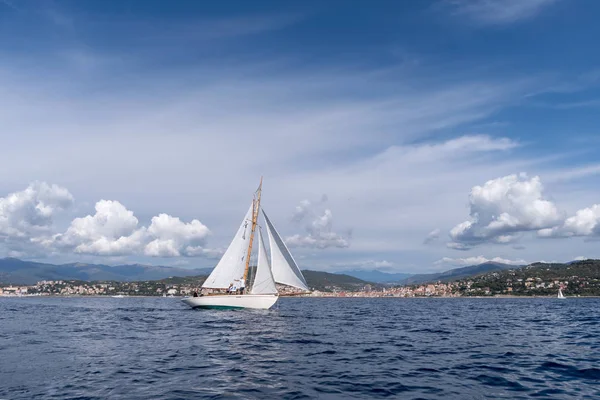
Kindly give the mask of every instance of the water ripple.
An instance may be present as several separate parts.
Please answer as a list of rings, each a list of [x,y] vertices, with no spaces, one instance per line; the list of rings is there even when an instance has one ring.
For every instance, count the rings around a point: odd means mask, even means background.
[[[409,398],[416,399],[521,398],[600,398],[600,320],[598,299],[572,299],[560,302],[550,299],[356,299],[283,298],[271,311],[195,311],[170,298],[14,298],[0,300],[0,340],[0,399],[148,399],[230,398],[235,399],[282,398],[286,399]]]

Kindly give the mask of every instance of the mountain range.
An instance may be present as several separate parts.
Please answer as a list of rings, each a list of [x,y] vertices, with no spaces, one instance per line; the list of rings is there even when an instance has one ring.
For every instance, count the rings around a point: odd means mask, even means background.
[[[26,261],[14,258],[0,259],[0,283],[11,284],[32,284],[44,280],[121,281],[140,281],[157,280],[172,277],[207,276],[213,268],[197,268],[193,269],[163,266],[132,264],[112,266],[100,264],[72,263],[59,265]],[[344,284],[357,287],[370,282],[380,284],[417,284],[438,281],[448,281],[491,272],[514,268],[516,266],[498,263],[489,262],[482,264],[453,269],[439,273],[413,275],[402,273],[387,273],[376,270],[358,270],[346,271],[335,274],[319,275],[319,271],[302,271],[311,275],[310,279],[315,287],[328,284],[332,275],[339,275],[335,279],[337,284],[341,275]]]
[[[174,267],[133,264],[112,266],[100,264],[72,263],[58,265],[28,261],[12,258],[0,259],[0,283],[25,284],[29,285],[44,280],[71,280],[94,281],[106,280],[123,281],[135,281],[156,280],[174,276],[183,276],[208,275],[212,269],[191,269]]]
[[[488,262],[480,264],[452,269],[438,273],[422,274],[392,273],[388,273],[377,270],[352,270],[339,272],[341,274],[349,275],[365,281],[384,284],[419,284],[428,282],[445,281],[449,281],[486,273],[520,267],[512,265],[493,262]]]

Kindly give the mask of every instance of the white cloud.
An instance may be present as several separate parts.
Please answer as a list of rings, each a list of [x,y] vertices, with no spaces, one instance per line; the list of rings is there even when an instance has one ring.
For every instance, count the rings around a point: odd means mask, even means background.
[[[133,213],[117,201],[101,200],[95,204],[95,214],[73,220],[65,233],[56,235],[52,241],[44,243],[48,246],[50,245],[66,249],[71,248],[76,253],[102,255],[109,255],[113,256],[131,254],[139,250],[146,236],[145,229],[138,227],[138,220]]]
[[[0,199],[0,239],[22,239],[26,240],[32,237],[49,233],[56,213],[71,207],[74,198],[68,190],[57,185],[50,185],[44,182],[34,182],[22,191],[12,193]]]
[[[290,236],[285,239],[287,245],[291,247],[303,247],[324,249],[330,247],[344,248],[349,246],[349,234],[345,237],[333,231],[333,216],[330,209],[324,209],[322,214],[317,214],[317,208],[328,200],[325,194],[319,204],[313,204],[308,200],[304,200],[297,206],[292,219],[297,222],[305,222],[305,235],[298,234]]]
[[[600,204],[595,204],[590,207],[578,210],[575,215],[566,219],[562,225],[539,230],[537,235],[540,237],[565,237],[582,236],[589,237],[600,236]]]
[[[432,230],[427,236],[424,241],[424,244],[429,244],[435,241],[439,238],[441,231],[439,228],[435,228],[437,229]]]
[[[524,260],[520,259],[514,260],[505,259],[500,257],[487,258],[481,255],[479,256],[475,256],[463,258],[453,258],[445,257],[439,260],[434,263],[436,265],[444,265],[444,264],[460,266],[465,266],[476,265],[491,262],[506,264],[511,265],[524,265],[529,264]]]
[[[44,235],[37,232],[29,238],[31,243],[40,245],[47,251],[58,251],[101,256],[111,256],[144,255],[154,257],[202,256],[212,258],[219,256],[222,251],[203,247],[211,231],[196,218],[188,223],[164,213],[153,217],[149,228],[140,225],[134,214],[118,201],[108,200],[100,200],[95,204],[95,214],[73,219],[64,233],[51,235],[49,218],[56,207],[69,205],[72,198],[66,189],[44,184],[29,187],[26,191],[8,195],[6,204],[0,201],[0,221],[14,221],[17,217],[30,216],[22,220],[30,221],[25,225],[22,221],[20,228],[33,226],[43,230]],[[21,237],[24,233],[11,227],[11,229],[5,229],[7,238]],[[28,255],[16,248],[10,254]],[[36,220],[36,225],[30,222]]]
[[[512,23],[536,16],[547,6],[555,2],[557,0],[448,0],[445,3],[453,7],[455,14],[467,16],[475,22],[484,25],[499,25]]]
[[[165,214],[161,214],[152,218],[152,222],[147,231],[148,235],[154,239],[145,246],[144,253],[149,256],[168,257],[177,257],[182,255],[191,256],[195,256],[211,254],[211,250],[204,249],[205,240],[210,233],[209,229],[198,220],[194,219],[189,223],[184,223],[178,218]]]
[[[454,227],[450,232],[451,242],[447,247],[463,250],[485,242],[500,243],[510,243],[518,239],[520,233],[550,228],[563,221],[563,216],[552,202],[543,198],[543,187],[539,177],[528,178],[526,174],[506,176],[488,181],[482,186],[473,187],[470,194],[470,218]]]
[[[576,257],[572,260],[577,261],[583,261],[589,259],[588,257],[583,256],[580,256]]]

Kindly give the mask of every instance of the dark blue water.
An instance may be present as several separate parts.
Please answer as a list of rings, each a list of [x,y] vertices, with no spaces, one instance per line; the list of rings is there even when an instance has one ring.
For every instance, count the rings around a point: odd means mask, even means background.
[[[75,398],[146,399],[231,398],[377,398],[381,397],[446,399],[489,398],[600,398],[600,300],[595,299],[349,299],[285,298],[271,311],[200,311],[188,309],[175,298],[2,298],[0,302],[0,399],[52,399]]]

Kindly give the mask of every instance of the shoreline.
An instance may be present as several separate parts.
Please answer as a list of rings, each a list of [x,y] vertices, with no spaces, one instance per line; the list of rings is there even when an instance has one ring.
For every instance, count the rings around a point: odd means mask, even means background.
[[[392,296],[328,296],[319,295],[309,296],[280,296],[280,298],[306,298],[329,299],[535,299],[557,299],[557,296],[523,296],[507,295],[485,296],[416,296],[412,297]],[[169,297],[141,295],[125,295],[122,297],[115,298],[114,295],[19,295],[0,295],[0,299],[5,298],[94,298],[110,298],[115,299],[138,298],[184,299],[190,296],[177,296]],[[567,299],[588,298],[600,298],[600,296],[566,296]]]

